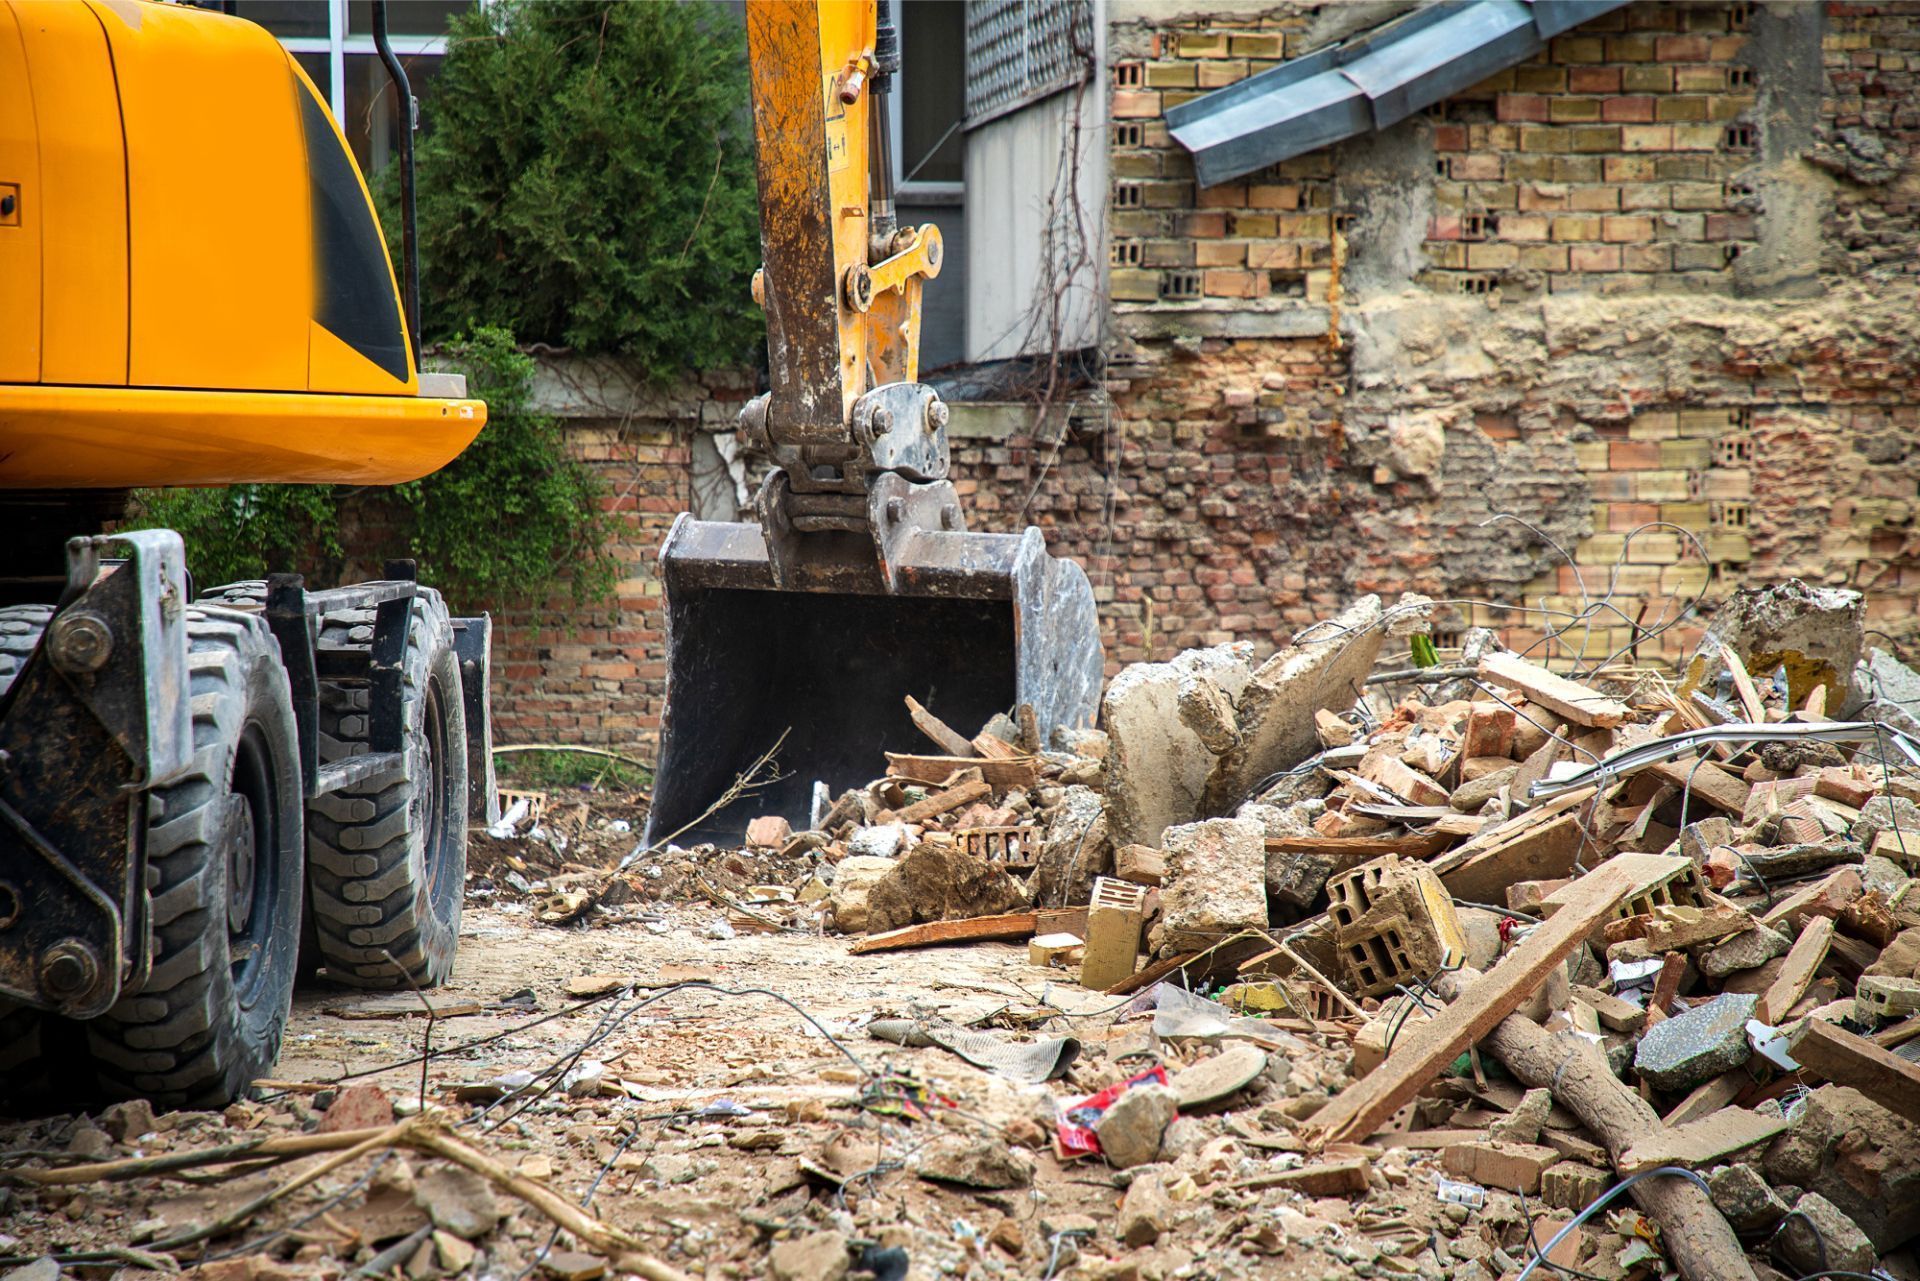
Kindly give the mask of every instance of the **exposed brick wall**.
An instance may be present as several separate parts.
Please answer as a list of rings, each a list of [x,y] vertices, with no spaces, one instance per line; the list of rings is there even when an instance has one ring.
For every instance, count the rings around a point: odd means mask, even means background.
[[[1542,54],[1392,130],[1400,206],[1419,213],[1389,271],[1367,260],[1391,236],[1368,146],[1332,147],[1223,187],[1202,190],[1162,120],[1168,106],[1313,49],[1331,11],[1303,2],[1223,18],[1174,15],[1111,28],[1111,285],[1116,315],[1104,405],[1067,439],[955,440],[954,475],[975,529],[1044,528],[1052,548],[1085,564],[1099,598],[1110,667],[1232,638],[1270,648],[1363,590],[1465,600],[1445,625],[1490,624],[1527,646],[1603,599],[1607,604],[1542,652],[1591,659],[1632,646],[1645,659],[1678,655],[1698,637],[1698,622],[1648,635],[1698,597],[1707,609],[1736,585],[1796,575],[1866,590],[1872,627],[1919,641],[1920,304],[1920,3],[1827,6],[1802,80],[1790,84],[1772,54],[1805,7],[1647,0],[1568,33]],[[576,424],[572,438],[613,486],[629,566],[616,608],[575,611],[566,596],[502,617],[495,696],[502,740],[648,744],[661,712],[664,637],[652,560],[674,514],[688,506],[690,434],[725,426],[749,388],[722,378],[654,414]],[[1324,305],[1345,271],[1339,310]]]
[[[1843,177],[1826,230],[1834,268],[1851,273],[1920,274],[1920,255],[1914,251],[1920,231],[1920,184],[1905,161],[1920,153],[1920,5],[1902,4],[1832,4],[1827,7],[1827,30],[1822,43],[1824,86],[1820,123],[1820,145],[1810,154],[1815,163]]]

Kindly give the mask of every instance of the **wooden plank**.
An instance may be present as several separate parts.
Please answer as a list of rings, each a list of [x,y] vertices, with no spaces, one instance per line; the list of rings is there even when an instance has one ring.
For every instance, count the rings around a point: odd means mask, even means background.
[[[956,771],[976,767],[987,782],[998,788],[1029,788],[1038,780],[1038,763],[1034,758],[1025,756],[1001,759],[987,759],[972,757],[911,755],[890,752],[885,754],[889,763],[888,776],[934,786],[943,785]]]
[[[1861,879],[1859,870],[1850,864],[1838,868],[1786,898],[1778,901],[1760,920],[1763,925],[1774,927],[1803,913],[1825,916],[1838,911],[1836,899],[1857,897]]]
[[[1632,889],[1632,878],[1604,864],[1581,877],[1562,909],[1532,932],[1511,954],[1465,989],[1460,998],[1400,1037],[1395,1049],[1379,1067],[1338,1094],[1307,1123],[1317,1143],[1364,1140],[1468,1048],[1478,1042],[1546,982],[1548,976],[1595,927],[1614,912]],[[1685,866],[1684,858],[1672,858],[1675,867]]]
[[[1105,995],[1127,995],[1151,985],[1200,958],[1201,952],[1190,952],[1172,956],[1150,964],[1133,975],[1105,990]]]
[[[1368,1176],[1370,1162],[1363,1156],[1343,1160],[1309,1165],[1290,1170],[1260,1174],[1234,1182],[1231,1187],[1244,1190],[1279,1188],[1289,1189],[1311,1197],[1332,1197],[1366,1193],[1369,1187]]]
[[[1626,1176],[1663,1165],[1677,1165],[1697,1170],[1767,1141],[1788,1128],[1784,1116],[1772,1116],[1739,1108],[1723,1108],[1707,1116],[1636,1140],[1616,1162],[1618,1172]]]
[[[1830,917],[1816,917],[1809,921],[1792,946],[1774,982],[1762,996],[1756,1008],[1755,1017],[1765,1024],[1777,1024],[1800,999],[1811,982],[1818,967],[1824,961],[1835,930],[1836,922]]]
[[[983,779],[963,782],[912,804],[901,810],[894,817],[894,821],[906,824],[924,823],[927,819],[952,811],[973,802],[985,799],[991,795],[992,785]]]
[[[1297,853],[1327,855],[1351,855],[1358,861],[1365,861],[1388,854],[1420,858],[1428,857],[1450,842],[1444,835],[1420,833],[1393,837],[1349,837],[1293,836],[1265,839],[1265,848],[1267,853]]]
[[[944,944],[989,941],[1017,941],[1029,938],[1037,932],[1038,914],[1033,912],[1019,912],[998,915],[918,924],[867,936],[852,944],[851,954],[862,954]]]
[[[993,759],[1010,759],[1022,755],[1018,748],[995,735],[983,731],[970,741],[974,749],[982,757]]]
[[[1677,1127],[1709,1115],[1728,1105],[1750,1081],[1744,1071],[1736,1069],[1722,1074],[1703,1083],[1691,1092],[1662,1119],[1666,1126]]]
[[[1920,1015],[1916,1015],[1874,1033],[1869,1039],[1879,1047],[1890,1050],[1904,1044],[1920,1035]]]
[[[1788,1052],[1803,1069],[1834,1083],[1854,1088],[1879,1105],[1920,1125],[1920,1067],[1838,1026],[1819,1019],[1807,1019],[1805,1029]]]
[[[1698,799],[1730,814],[1743,815],[1751,788],[1746,782],[1709,761],[1686,760],[1662,761],[1647,768],[1649,772],[1683,790],[1690,800]],[[1696,816],[1690,807],[1690,817]]]
[[[1765,722],[1764,704],[1741,658],[1728,646],[1720,644],[1718,649],[1731,677],[1742,706],[1749,721],[1756,724]]]
[[[971,741],[953,729],[910,695],[905,697],[905,704],[915,725],[946,754],[954,757],[969,758],[977,755]]]
[[[1481,659],[1479,669],[1481,678],[1493,684],[1524,693],[1529,702],[1545,707],[1568,720],[1590,728],[1614,728],[1625,722],[1632,713],[1625,704],[1601,694],[1585,685],[1562,677],[1542,667],[1510,654],[1490,654]]]
[[[1477,902],[1504,903],[1507,886],[1523,881],[1559,879],[1570,875],[1576,856],[1588,843],[1577,814],[1568,813],[1540,825],[1521,830],[1512,840],[1486,849],[1449,867],[1434,863],[1445,887],[1456,897]]]

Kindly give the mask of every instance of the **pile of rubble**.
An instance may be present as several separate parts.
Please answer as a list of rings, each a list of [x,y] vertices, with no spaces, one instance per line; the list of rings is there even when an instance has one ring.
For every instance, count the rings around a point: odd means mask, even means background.
[[[1795,583],[1739,595],[1722,608],[1678,682],[1614,663],[1577,679],[1501,649],[1490,632],[1468,633],[1457,661],[1376,673],[1385,641],[1426,631],[1429,602],[1362,600],[1256,668],[1245,645],[1219,646],[1124,670],[1105,693],[1103,733],[1064,733],[1042,746],[1030,723],[1003,718],[970,739],[913,706],[938,755],[889,757],[887,776],[838,800],[798,837],[776,819],[755,824],[756,842],[810,848],[821,861],[782,921],[818,911],[863,952],[974,940],[1028,940],[1032,962],[1069,970],[1083,986],[1168,1008],[1168,988],[1213,992],[1212,1012],[1350,1047],[1340,1087],[1288,1101],[1288,1164],[1261,1186],[1364,1192],[1379,1148],[1414,1152],[1441,1199],[1483,1206],[1491,1189],[1535,1199],[1568,1227],[1567,1240],[1538,1243],[1554,1264],[1615,1277],[1664,1257],[1694,1279],[1836,1269],[1869,1272],[1920,1235],[1920,1065],[1920,847],[1920,744],[1910,710],[1920,677],[1864,642],[1859,596]],[[1161,1072],[1111,1083],[1103,1120],[1055,1135],[1057,1156],[1104,1153],[1116,1167],[1151,1159],[1181,1103]],[[1623,1239],[1617,1188],[1628,1186],[1644,1230]],[[1579,1226],[1611,1210],[1611,1234]],[[1107,1127],[1135,1133],[1116,1154]]]

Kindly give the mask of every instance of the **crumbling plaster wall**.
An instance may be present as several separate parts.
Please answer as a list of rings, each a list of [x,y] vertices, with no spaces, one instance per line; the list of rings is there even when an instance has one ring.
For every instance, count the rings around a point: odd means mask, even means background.
[[[1111,215],[1116,247],[1111,431],[1079,460],[1070,447],[1051,467],[1064,501],[1031,505],[1069,545],[1092,551],[1120,662],[1203,640],[1282,641],[1286,626],[1356,590],[1411,590],[1576,611],[1603,595],[1620,609],[1559,647],[1672,655],[1690,644],[1697,628],[1643,634],[1698,595],[1710,602],[1740,582],[1795,574],[1866,589],[1878,625],[1908,631],[1920,578],[1913,531],[1916,409],[1912,214],[1920,19],[1905,5],[1637,4],[1570,33],[1536,59],[1401,125],[1215,188],[1200,189],[1160,118],[1168,106],[1316,47],[1321,6],[1138,5],[1113,8],[1115,73],[1114,117],[1139,131],[1116,134],[1115,180],[1142,186]],[[1539,638],[1541,617],[1473,607],[1457,621],[1504,624],[1519,643]],[[1100,539],[1076,537],[1076,510],[1112,512]],[[1191,582],[1163,546],[1194,552]],[[1112,493],[1083,485],[1092,467],[1104,468]]]

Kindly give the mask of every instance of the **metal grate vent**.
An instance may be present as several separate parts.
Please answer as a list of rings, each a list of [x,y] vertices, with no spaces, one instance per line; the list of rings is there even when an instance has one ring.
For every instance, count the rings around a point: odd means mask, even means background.
[[[967,67],[966,112],[969,120],[979,120],[1084,78],[1093,48],[1092,7],[1089,0],[975,0],[967,6]]]

